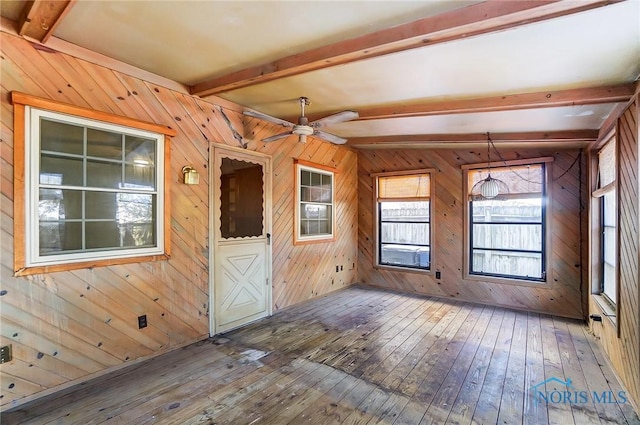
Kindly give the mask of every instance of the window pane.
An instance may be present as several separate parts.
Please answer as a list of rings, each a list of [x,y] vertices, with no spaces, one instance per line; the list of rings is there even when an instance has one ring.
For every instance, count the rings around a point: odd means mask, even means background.
[[[63,253],[67,251],[76,251],[82,249],[82,223],[78,222],[40,222],[39,227],[39,251],[40,255],[50,255],[58,253]]]
[[[418,201],[414,202],[380,202],[380,216],[382,221],[400,221],[423,222],[429,222],[429,201]]]
[[[611,264],[605,262],[603,272],[603,293],[609,298],[611,302],[616,303],[616,268]]]
[[[616,204],[616,190],[611,190],[603,196],[604,207],[603,216],[603,226],[614,227],[616,226],[616,217],[617,213]]]
[[[398,244],[382,244],[380,250],[380,263],[383,264],[423,268],[428,268],[430,264],[430,251],[429,247],[421,247],[409,246]]]
[[[108,221],[106,222],[88,222],[85,224],[86,238],[86,249],[113,248],[122,246],[120,242],[121,238],[120,229],[115,221]]]
[[[82,218],[82,191],[54,189],[39,189],[39,199],[38,212],[40,220],[45,221],[73,219],[78,219]]]
[[[311,181],[310,185],[313,186],[320,186],[322,185],[321,178],[321,174],[312,172],[311,175]]]
[[[616,248],[615,244],[616,238],[616,227],[605,227],[603,234],[603,259],[605,263],[612,265],[616,265]]]
[[[262,165],[223,157],[221,167],[221,200],[220,204],[221,234],[223,238],[230,238],[260,236],[264,234],[263,223],[263,207],[264,203],[263,180],[263,172]]]
[[[125,165],[125,181],[124,188],[152,189],[155,189],[155,167],[147,165],[134,164],[134,165]]]
[[[84,147],[83,143],[84,137],[84,128],[74,125],[56,122],[42,119],[40,125],[41,138],[40,143],[40,149],[44,151],[51,151],[71,154],[82,155]]]
[[[83,163],[82,159],[76,158],[72,158],[56,157],[42,154],[40,166],[40,184],[51,184],[73,186],[83,186]]]
[[[493,224],[474,224],[472,229],[473,237],[473,248],[487,248],[517,250],[525,250],[542,251],[542,226],[537,224],[527,225]]]
[[[429,231],[429,223],[402,223],[384,222],[386,223],[381,223],[380,236],[381,243],[407,244],[420,245],[429,245],[430,238]]]
[[[87,155],[89,156],[121,160],[123,159],[122,148],[122,135],[117,133],[110,132],[91,128],[87,128]]]
[[[512,276],[516,276],[526,278],[533,278],[540,279],[542,268],[542,255],[538,253],[507,252],[493,251],[489,251],[478,249],[474,249],[472,255],[472,273],[490,274]]]
[[[542,198],[534,198],[530,199],[491,200],[472,201],[473,222],[526,222],[541,223],[542,219]]]
[[[155,139],[154,140],[131,136],[125,136],[125,161],[144,166],[154,166],[156,161]]]
[[[116,200],[117,194],[115,193],[101,192],[95,192],[87,191],[85,192],[86,208],[86,212],[85,217],[88,219],[108,219],[115,220],[116,216],[116,211],[118,207]]]
[[[301,185],[308,186],[312,185],[311,184],[311,174],[309,171],[305,170],[301,170]]]
[[[121,163],[104,162],[100,161],[88,160],[87,163],[87,187],[114,188],[120,188],[122,181],[122,167]]]
[[[301,217],[305,219],[312,219],[327,218],[330,210],[330,206],[325,205],[311,204],[303,204],[303,208],[301,210]]]

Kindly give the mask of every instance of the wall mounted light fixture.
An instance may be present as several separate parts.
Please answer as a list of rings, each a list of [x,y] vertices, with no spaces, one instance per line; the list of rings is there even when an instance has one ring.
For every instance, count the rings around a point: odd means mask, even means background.
[[[199,184],[199,174],[196,169],[192,166],[189,165],[182,167],[183,179],[184,184],[191,185],[195,185]]]

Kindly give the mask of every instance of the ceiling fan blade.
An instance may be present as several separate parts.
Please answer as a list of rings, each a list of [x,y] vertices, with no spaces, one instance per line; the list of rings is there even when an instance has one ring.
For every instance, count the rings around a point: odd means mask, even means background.
[[[346,143],[347,139],[338,136],[333,134],[318,130],[315,130],[313,134],[315,136],[330,142],[331,143],[341,145]]]
[[[293,127],[295,124],[288,121],[284,120],[252,110],[246,110],[242,114],[263,120],[286,127]]]
[[[316,128],[327,126],[339,123],[356,119],[360,116],[356,111],[348,110],[333,114],[328,116],[309,123],[309,126]]]
[[[271,142],[285,138],[292,134],[294,134],[293,133],[289,131],[289,132],[282,133],[272,136],[262,139],[263,142]]]

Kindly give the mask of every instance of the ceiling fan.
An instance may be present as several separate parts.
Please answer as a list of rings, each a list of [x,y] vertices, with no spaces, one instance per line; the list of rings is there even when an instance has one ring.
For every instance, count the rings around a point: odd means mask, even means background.
[[[299,142],[305,143],[307,136],[314,136],[335,144],[344,144],[348,140],[336,135],[319,130],[319,128],[359,118],[359,114],[355,111],[350,110],[344,111],[310,122],[305,115],[305,107],[311,103],[307,97],[300,97],[299,100],[301,111],[301,115],[298,119],[298,124],[297,124],[255,111],[250,110],[244,111],[244,115],[250,116],[283,126],[292,129],[261,140],[264,142],[272,142],[287,137],[292,134],[299,135]]]

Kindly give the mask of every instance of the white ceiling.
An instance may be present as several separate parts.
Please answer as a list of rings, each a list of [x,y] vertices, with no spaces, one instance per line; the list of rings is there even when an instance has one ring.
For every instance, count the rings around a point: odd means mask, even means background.
[[[376,107],[420,106],[443,101],[606,86],[635,82],[640,72],[640,0],[627,1],[538,22],[384,55],[281,78],[216,94],[240,105],[282,118],[295,119],[299,109],[297,98],[304,95],[312,100],[307,112],[314,117],[347,109],[366,111]],[[53,36],[184,84],[190,85],[359,36],[450,11],[462,11],[478,2],[449,0],[413,1],[80,1],[76,2],[59,22]],[[617,104],[606,104],[535,108],[496,112],[444,113],[428,116],[361,120],[336,125],[326,130],[345,137],[395,136],[399,144],[406,135],[597,130]],[[25,2],[2,1],[2,14],[5,18],[18,19],[15,13]]]

